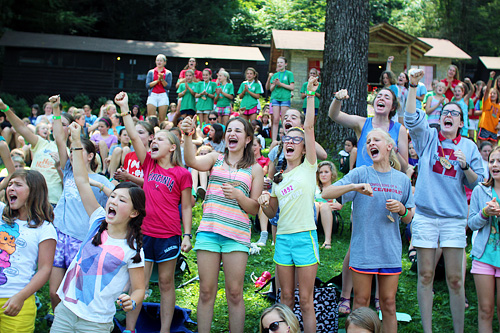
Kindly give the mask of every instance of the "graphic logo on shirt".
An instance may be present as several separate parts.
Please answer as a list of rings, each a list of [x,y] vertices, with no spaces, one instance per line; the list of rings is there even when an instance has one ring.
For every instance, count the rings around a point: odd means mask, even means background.
[[[370,183],[370,185],[372,188],[373,192],[384,192],[389,194],[393,193],[397,195],[402,195],[402,190],[399,190],[396,185],[391,184],[377,183]],[[391,196],[387,197],[390,198],[390,197]]]
[[[63,289],[65,296],[65,300],[75,304],[79,301],[88,305],[94,300],[96,291],[101,292],[111,283],[120,270],[126,263],[123,261],[125,256],[124,250],[120,246],[114,245],[105,245],[109,236],[105,230],[101,236],[102,244],[98,246],[94,246],[91,241],[92,239],[87,240],[75,259],[77,264],[68,272],[64,282]],[[70,297],[68,292],[70,285],[73,280],[75,280],[74,298]]]
[[[148,181],[153,181],[164,185],[168,188],[171,193],[173,188],[175,181],[170,177],[159,174],[153,173],[151,173],[148,177]],[[158,184],[155,184],[156,188],[158,188]]]
[[[449,148],[443,148],[443,151],[445,156],[450,162],[452,166],[452,168],[448,169],[444,168],[439,159],[440,146],[438,144],[438,148],[436,153],[433,157],[435,161],[434,165],[433,166],[433,172],[440,174],[444,174],[446,176],[452,177],[456,177],[457,172],[455,168],[456,168],[456,166],[457,162],[452,162],[457,160],[456,156],[453,154],[454,150]]]
[[[16,240],[19,236],[19,226],[16,224],[11,225],[5,224],[0,225],[0,285],[6,284],[8,279],[7,278],[6,273],[8,273],[8,270],[11,265],[10,260],[10,256],[15,252],[16,248]]]

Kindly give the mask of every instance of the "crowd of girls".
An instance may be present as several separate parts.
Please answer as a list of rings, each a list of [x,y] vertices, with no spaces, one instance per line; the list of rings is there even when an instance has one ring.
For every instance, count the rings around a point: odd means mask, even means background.
[[[4,191],[0,227],[0,286],[0,331],[29,332],[34,330],[36,311],[34,293],[49,281],[51,306],[55,313],[52,332],[110,332],[116,304],[127,312],[126,332],[134,332],[143,299],[147,298],[153,265],[157,263],[161,308],[161,332],[169,332],[176,300],[174,282],[175,265],[181,252],[196,251],[200,284],[197,314],[198,332],[211,332],[221,264],[224,269],[230,331],[243,333],[245,321],[244,282],[251,241],[251,216],[259,215],[261,232],[257,245],[268,245],[268,222],[272,223],[275,271],[283,305],[265,311],[260,322],[261,331],[298,331],[297,323],[287,310],[295,304],[294,292],[298,285],[304,332],[315,332],[314,285],[320,261],[320,248],[332,249],[332,231],[336,212],[352,201],[352,224],[351,245],[343,261],[343,283],[338,312],[349,314],[348,331],[359,325],[381,329],[370,312],[364,310],[370,303],[372,283],[376,282],[375,306],[382,312],[384,332],[397,332],[396,293],[402,268],[400,222],[412,225],[411,245],[418,258],[417,294],[424,332],[432,331],[432,290],[437,249],[444,255],[454,330],[463,331],[465,302],[464,267],[467,226],[476,232],[472,253],[472,273],[477,286],[479,331],[491,331],[495,299],[491,291],[498,282],[500,262],[497,253],[500,207],[496,182],[500,175],[500,150],[496,146],[497,138],[500,82],[492,71],[487,84],[472,84],[469,79],[459,82],[458,69],[451,65],[445,79],[437,82],[429,93],[421,82],[423,71],[415,70],[395,76],[390,70],[394,58],[390,57],[373,104],[374,116],[366,119],[340,110],[349,97],[346,89],[337,92],[328,112],[331,120],[354,130],[356,137],[346,139],[340,165],[343,176],[340,180],[335,164],[325,160],[328,154],[315,140],[314,127],[321,90],[318,70],[313,68],[301,90],[304,112],[289,107],[295,82],[284,57],[278,58],[276,72],[269,75],[266,86],[271,92],[269,114],[258,101],[265,91],[254,68],[246,68],[244,82],[236,88],[228,71],[220,68],[214,81],[211,69],[196,70],[196,59],[191,59],[176,83],[177,103],[169,104],[168,94],[172,84],[172,73],[165,68],[166,57],[160,54],[147,77],[147,113],[142,116],[139,105],[129,108],[128,95],[122,91],[100,108],[100,118],[93,118],[88,107],[61,112],[59,95],[52,96],[44,106],[45,115],[39,115],[36,106],[26,123],[0,100],[0,109],[12,128],[6,135],[31,156],[31,170],[24,170],[14,150],[9,155],[6,143],[0,145],[0,153],[9,173],[0,186]],[[203,199],[203,214],[193,242],[192,209],[197,195]],[[266,135],[274,140],[268,158],[262,155]],[[316,230],[320,222],[326,235],[321,248]],[[233,114],[234,97],[240,97],[239,116]],[[473,190],[468,214],[466,188]],[[477,136],[480,146],[465,138]]]

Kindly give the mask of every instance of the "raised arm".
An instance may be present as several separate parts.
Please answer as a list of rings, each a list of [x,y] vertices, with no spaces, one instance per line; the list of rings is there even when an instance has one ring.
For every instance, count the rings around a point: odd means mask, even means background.
[[[392,63],[394,59],[394,56],[389,56],[387,60],[386,67],[386,71],[392,71]]]
[[[307,102],[306,115],[304,125],[305,142],[306,152],[306,158],[310,164],[315,164],[317,160],[316,151],[316,146],[314,130],[314,120],[315,100],[314,95],[307,95]],[[319,86],[318,78],[310,77],[308,83],[307,90],[315,93]]]
[[[489,97],[489,93],[496,74],[496,72],[491,70],[490,75],[486,88],[483,99],[487,99]]]
[[[184,158],[187,165],[197,170],[202,171],[209,171],[215,163],[218,157],[219,153],[217,152],[212,152],[206,155],[202,156],[196,156],[196,148],[192,140],[192,136],[195,130],[194,124],[191,117],[186,117],[183,121],[181,125],[181,129],[184,134]]]
[[[66,138],[65,137],[61,117],[61,112],[59,107],[60,105],[60,95],[54,95],[49,98],[50,103],[52,104],[54,117],[53,118],[53,133],[56,143],[58,149],[60,164],[62,168],[64,168],[68,159]]]
[[[69,127],[71,132],[73,159],[73,172],[75,181],[83,204],[88,215],[91,216],[94,211],[98,208],[101,207],[94,195],[89,182],[88,170],[86,169],[83,157],[83,149],[80,137],[81,131],[81,126],[74,121]]]
[[[0,99],[0,111],[4,112],[6,116],[8,121],[12,124],[17,133],[24,137],[24,139],[34,147],[35,147],[38,141],[38,136],[32,132],[16,114]]]
[[[415,113],[416,111],[416,95],[417,91],[418,83],[423,77],[425,72],[421,69],[410,69],[409,74],[409,88],[406,106],[406,112],[411,113]]]
[[[130,138],[138,159],[142,165],[145,159],[147,154],[147,150],[139,136],[136,129],[129,109],[128,102],[128,95],[124,92],[119,92],[115,97],[115,103],[119,106],[121,110],[121,114],[127,133]]]
[[[342,89],[335,94],[335,97],[332,102],[329,109],[329,117],[335,122],[346,127],[353,129],[359,137],[365,121],[366,121],[366,118],[358,116],[345,113],[341,111],[341,105],[343,100],[347,100],[349,97],[348,93],[346,89]]]
[[[8,176],[15,172],[15,169],[14,164],[10,155],[10,151],[8,146],[6,142],[4,141],[0,141],[0,157],[2,160],[8,172]],[[9,177],[5,177],[0,183],[0,190],[4,189],[8,186]]]

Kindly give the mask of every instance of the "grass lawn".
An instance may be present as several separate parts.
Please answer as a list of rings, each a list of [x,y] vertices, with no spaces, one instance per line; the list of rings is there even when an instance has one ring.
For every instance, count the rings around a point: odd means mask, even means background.
[[[244,294],[246,309],[245,332],[258,332],[260,313],[271,304],[258,294],[254,294],[255,288],[250,278],[252,271],[259,277],[264,270],[270,271],[274,276],[273,249],[269,241],[267,246],[262,249],[260,255],[249,256],[245,281]],[[412,321],[408,323],[399,323],[399,332],[422,332],[416,292],[416,274],[409,269],[411,265],[406,254],[408,244],[403,244],[403,272],[400,277],[397,298],[397,311],[407,313],[412,316]],[[331,250],[320,249],[321,263],[318,272],[318,277],[324,281],[341,273],[343,259],[349,245],[350,234],[347,226],[342,235],[334,234]],[[434,313],[433,330],[437,332],[445,332],[452,331],[452,321],[449,306],[448,292],[445,280],[441,278],[435,281]],[[224,287],[224,275],[221,271],[219,278],[219,289],[215,305],[212,332],[228,332],[228,318]],[[466,279],[466,293],[470,306],[465,313],[465,331],[472,332],[477,331],[477,300],[472,275],[468,273]],[[191,317],[196,322],[196,309],[199,291],[199,283],[195,282],[185,287],[176,291],[177,299],[177,305],[193,310]],[[49,332],[43,319],[49,308],[48,283],[38,294],[43,304],[42,308],[38,314],[36,332]],[[191,273],[176,277],[176,286],[198,275],[195,252],[191,251],[187,256]],[[193,217],[194,231],[198,227],[201,216],[201,205],[199,202],[193,210]],[[157,284],[150,284],[154,294],[147,300],[151,302],[159,302],[159,293]],[[348,222],[349,209],[347,204],[342,212],[344,220]],[[345,317],[339,319],[339,328],[344,328]],[[499,331],[498,320],[494,318],[494,331]],[[252,236],[252,241],[256,242],[259,236],[256,231]],[[320,234],[318,243],[322,244],[324,236]],[[470,271],[471,262],[469,257],[467,272]],[[196,326],[188,326],[191,330],[196,331]]]

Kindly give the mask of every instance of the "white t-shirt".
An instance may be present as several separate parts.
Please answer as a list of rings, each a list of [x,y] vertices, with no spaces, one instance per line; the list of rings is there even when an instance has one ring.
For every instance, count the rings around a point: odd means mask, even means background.
[[[18,220],[11,226],[2,220],[0,220],[0,298],[10,298],[24,288],[31,280],[36,271],[38,259],[39,245],[42,242],[49,239],[57,240],[57,233],[52,223],[46,222],[36,228],[29,228],[27,221]],[[5,208],[5,203],[0,203],[0,213]]]
[[[64,305],[80,318],[97,323],[108,323],[112,321],[115,313],[115,302],[118,296],[129,289],[130,284],[129,269],[144,266],[144,254],[141,248],[141,262],[133,263],[133,258],[136,254],[136,250],[129,248],[126,239],[115,239],[110,237],[106,230],[102,234],[102,244],[98,246],[92,245],[92,240],[106,216],[105,210],[100,206],[90,217],[90,229],[78,253],[72,262],[57,292]]]

